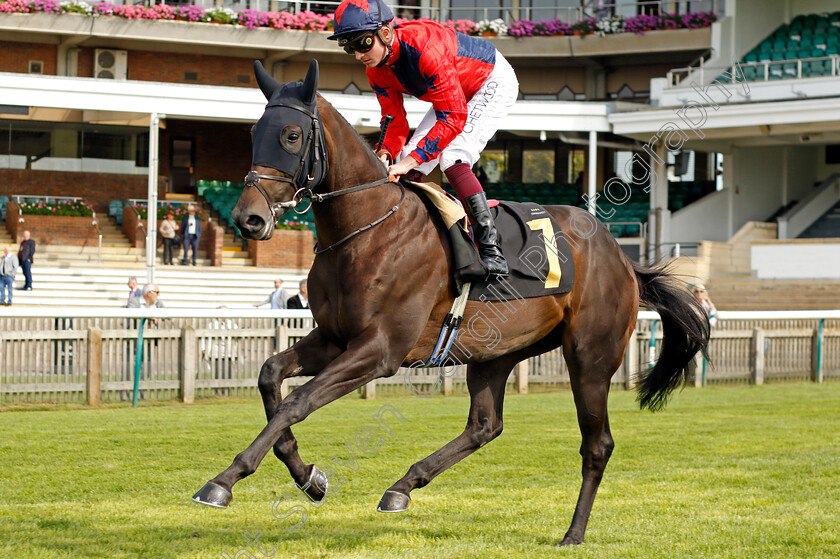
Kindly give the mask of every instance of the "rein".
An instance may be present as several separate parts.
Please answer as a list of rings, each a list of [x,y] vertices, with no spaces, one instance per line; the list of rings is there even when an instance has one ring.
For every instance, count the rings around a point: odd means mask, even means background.
[[[392,182],[386,177],[375,181],[332,192],[322,194],[313,192],[311,188],[299,188],[290,201],[273,203],[265,190],[259,183],[260,179],[273,180],[296,185],[295,181],[287,177],[257,174],[254,170],[245,176],[245,186],[255,186],[265,199],[276,222],[279,221],[279,213],[286,209],[291,208],[300,215],[307,212],[313,202],[322,203],[346,194],[354,193]],[[399,183],[395,183],[400,186],[401,196],[398,202],[382,217],[360,228],[324,249],[318,249],[316,242],[315,255],[335,249],[359,234],[372,228],[384,221],[398,210],[405,197],[405,188]],[[310,205],[304,210],[300,211],[295,207],[305,199],[309,199]]]
[[[311,125],[298,167],[293,177],[262,175],[251,170],[245,177],[245,187],[255,186],[267,203],[271,214],[276,224],[286,209],[292,209],[299,215],[307,212],[313,203],[322,203],[340,196],[357,192],[392,182],[388,177],[364,184],[332,192],[322,193],[315,193],[314,189],[325,177],[327,172],[328,156],[317,107],[313,112],[294,105],[284,104],[275,104],[275,106],[299,111],[312,120]],[[321,254],[340,246],[357,235],[372,228],[381,223],[396,212],[405,198],[405,188],[398,183],[401,189],[401,199],[382,217],[360,228],[324,249],[320,250],[315,246],[315,254]],[[273,203],[267,192],[260,184],[261,179],[285,182],[297,188],[291,200]],[[310,173],[317,168],[321,171],[315,176],[306,174],[304,184],[301,185],[303,171],[306,164],[310,165]],[[297,206],[307,198],[311,204],[303,210],[298,210]],[[280,172],[290,173],[285,170]]]

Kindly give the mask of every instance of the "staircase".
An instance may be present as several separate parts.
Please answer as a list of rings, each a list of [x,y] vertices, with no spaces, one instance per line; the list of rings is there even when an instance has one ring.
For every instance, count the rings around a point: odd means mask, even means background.
[[[825,282],[758,280],[746,275],[733,275],[731,276],[714,276],[705,284],[709,295],[718,310],[817,310],[840,309],[840,282]]]
[[[840,238],[840,202],[838,202],[804,231],[798,238]]]

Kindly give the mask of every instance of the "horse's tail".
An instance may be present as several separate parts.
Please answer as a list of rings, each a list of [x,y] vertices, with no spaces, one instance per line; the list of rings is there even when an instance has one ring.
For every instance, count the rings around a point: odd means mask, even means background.
[[[633,263],[633,267],[637,280],[641,302],[659,313],[662,322],[663,338],[661,352],[658,360],[652,368],[640,372],[637,388],[640,407],[656,411],[664,408],[670,394],[685,378],[688,364],[699,350],[706,356],[710,333],[710,326],[708,318],[702,306],[688,290],[683,282],[678,281],[664,266],[648,268]]]

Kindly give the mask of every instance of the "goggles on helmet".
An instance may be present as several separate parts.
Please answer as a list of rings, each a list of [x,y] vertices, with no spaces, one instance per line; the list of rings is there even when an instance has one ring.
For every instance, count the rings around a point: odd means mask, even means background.
[[[375,31],[371,31],[346,38],[342,37],[338,39],[338,45],[343,48],[347,54],[354,54],[355,52],[366,53],[372,49],[375,43]]]

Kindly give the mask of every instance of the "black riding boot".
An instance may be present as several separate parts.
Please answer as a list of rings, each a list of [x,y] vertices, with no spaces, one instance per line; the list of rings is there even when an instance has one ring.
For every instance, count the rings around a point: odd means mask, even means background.
[[[480,257],[486,268],[488,274],[506,276],[509,272],[508,266],[499,245],[497,230],[484,192],[479,192],[463,199],[465,209],[475,229]]]

